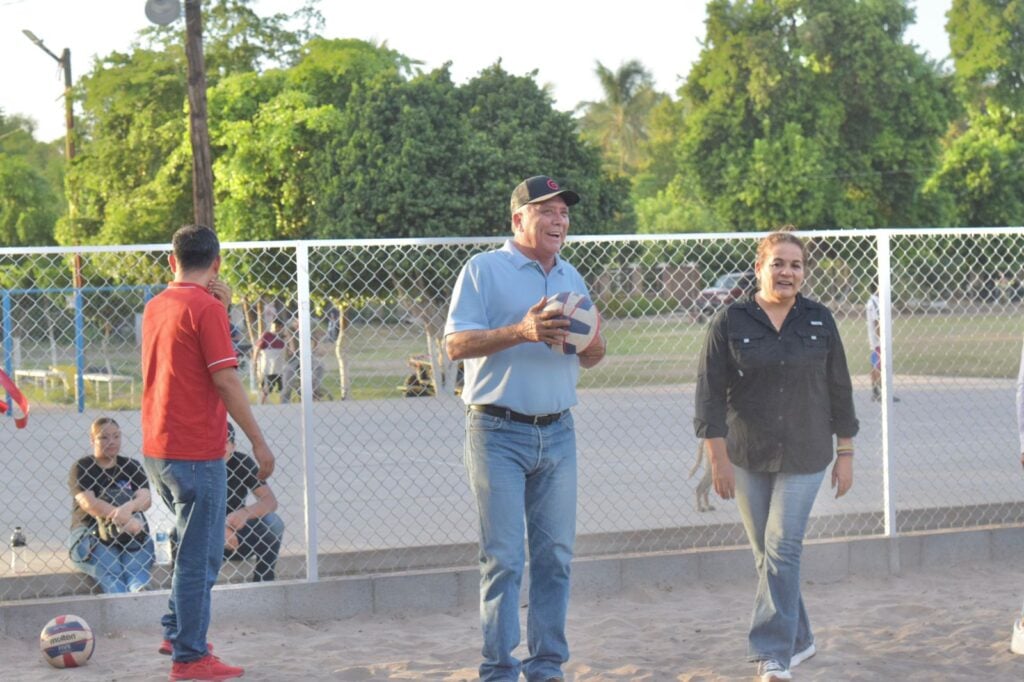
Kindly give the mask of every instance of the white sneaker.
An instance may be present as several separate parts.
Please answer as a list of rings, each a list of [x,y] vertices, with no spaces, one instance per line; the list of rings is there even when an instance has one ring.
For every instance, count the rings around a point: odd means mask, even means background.
[[[789,670],[783,667],[781,663],[775,660],[770,659],[759,662],[757,673],[759,677],[760,682],[779,682],[793,679]]]
[[[1024,624],[1022,624],[1021,619],[1019,618],[1015,620],[1012,635],[1010,649],[1014,654],[1024,654]]]
[[[795,653],[792,655],[790,663],[790,670],[796,667],[801,663],[812,657],[816,654],[816,648],[813,642],[803,650]]]

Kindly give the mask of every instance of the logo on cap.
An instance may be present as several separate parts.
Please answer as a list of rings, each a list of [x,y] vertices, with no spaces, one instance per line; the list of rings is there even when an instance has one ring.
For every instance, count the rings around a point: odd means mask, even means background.
[[[554,180],[549,178],[546,183],[548,187],[552,190],[558,190],[559,186]]]

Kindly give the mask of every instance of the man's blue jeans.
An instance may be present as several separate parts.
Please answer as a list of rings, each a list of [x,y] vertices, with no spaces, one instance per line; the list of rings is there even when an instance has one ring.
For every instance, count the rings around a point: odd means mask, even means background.
[[[248,520],[243,528],[237,531],[238,549],[233,551],[225,549],[225,559],[252,557],[255,563],[251,582],[274,581],[276,576],[275,571],[285,528],[283,520],[275,513],[268,513],[262,517]]]
[[[164,630],[164,638],[173,642],[173,661],[185,663],[207,656],[207,633],[210,622],[211,594],[223,561],[224,539],[224,521],[226,514],[226,468],[223,459],[199,461],[151,458],[146,456],[144,464],[152,486],[175,515],[178,543],[167,614],[161,620]]]
[[[141,549],[130,551],[114,545],[103,545],[87,526],[73,530],[69,543],[72,562],[79,570],[95,578],[104,593],[121,593],[142,591],[150,580],[152,565],[154,561],[154,548],[152,540],[148,538]]]
[[[465,464],[478,507],[480,532],[481,616],[484,643],[480,679],[486,682],[518,680],[521,670],[530,681],[562,676],[561,666],[569,657],[565,628],[570,588],[570,566],[574,548],[577,490],[576,443],[573,419],[570,413],[546,427],[520,423],[469,410],[466,419]],[[522,663],[511,654],[520,641],[519,596],[525,561],[524,533],[530,548],[530,576],[527,633],[529,656]]]
[[[814,640],[802,599],[800,585],[800,564],[803,540],[809,516],[825,471],[808,474],[795,474],[751,472],[735,466],[736,502],[753,551],[758,578],[758,585],[749,635],[748,653],[751,661],[773,659],[788,667],[792,654],[809,646]]]

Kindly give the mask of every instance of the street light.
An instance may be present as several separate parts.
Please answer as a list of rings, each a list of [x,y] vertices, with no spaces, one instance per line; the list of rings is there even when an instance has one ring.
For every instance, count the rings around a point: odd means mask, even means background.
[[[23,29],[23,34],[33,43],[58,63],[63,69],[65,89],[64,93],[66,134],[65,143],[65,154],[66,162],[69,166],[75,156],[74,135],[73,101],[71,94],[72,83],[71,68],[71,54],[69,49],[65,48],[59,56],[46,47],[42,40],[29,30]],[[74,258],[74,285],[77,289],[82,287],[81,261],[80,254],[75,253]],[[77,245],[77,228],[75,222],[75,205],[73,199],[69,196],[69,217],[74,241]]]

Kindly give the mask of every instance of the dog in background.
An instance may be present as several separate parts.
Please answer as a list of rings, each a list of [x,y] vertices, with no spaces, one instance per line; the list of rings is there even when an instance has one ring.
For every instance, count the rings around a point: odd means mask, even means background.
[[[696,454],[696,459],[693,466],[690,471],[688,478],[692,478],[704,462],[704,473],[696,488],[696,499],[698,512],[714,511],[715,507],[710,504],[710,499],[709,495],[712,484],[712,478],[710,460],[710,453],[705,446],[705,439],[698,439]]]

